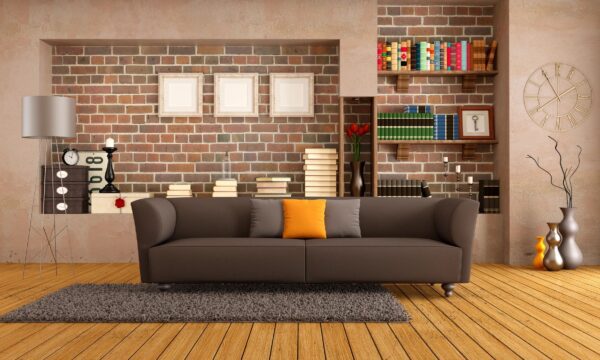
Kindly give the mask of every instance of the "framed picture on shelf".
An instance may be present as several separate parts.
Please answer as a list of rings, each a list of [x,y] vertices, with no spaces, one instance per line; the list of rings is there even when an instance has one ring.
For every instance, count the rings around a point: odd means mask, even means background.
[[[259,115],[258,106],[258,86],[259,78],[258,73],[214,73],[214,117],[242,116],[255,117]]]
[[[272,73],[270,76],[270,117],[276,117],[295,116],[310,117],[314,116],[314,73]]]
[[[159,76],[159,116],[164,117],[187,116],[202,116],[203,80],[203,74],[199,73],[186,73],[182,74],[162,73],[157,76]]]
[[[458,108],[459,126],[459,139],[470,140],[470,139],[477,140],[495,140],[493,112],[493,106],[464,106]]]

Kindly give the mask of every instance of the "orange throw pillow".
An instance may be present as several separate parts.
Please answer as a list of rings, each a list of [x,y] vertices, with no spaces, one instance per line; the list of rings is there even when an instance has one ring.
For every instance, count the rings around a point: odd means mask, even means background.
[[[284,199],[282,202],[283,207],[284,223],[283,238],[311,238],[326,239],[325,215],[326,200],[308,200]]]

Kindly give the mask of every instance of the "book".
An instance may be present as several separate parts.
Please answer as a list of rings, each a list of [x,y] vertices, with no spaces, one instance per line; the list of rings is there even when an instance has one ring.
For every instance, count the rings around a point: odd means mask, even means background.
[[[337,150],[333,148],[307,148],[303,151],[307,154],[337,154]]]
[[[213,192],[212,195],[212,197],[237,197],[237,192]]]
[[[456,54],[456,61],[454,70],[461,70],[462,68],[462,46],[460,42],[458,42],[454,45],[456,46],[455,50]]]
[[[480,204],[479,211],[481,213],[500,213],[500,195],[499,191],[500,187],[499,180],[479,180],[479,190],[478,199]]]
[[[307,159],[306,161],[305,159],[305,164],[316,165],[333,165],[337,164],[337,160],[333,159]]]
[[[179,195],[180,196],[188,196],[192,194],[191,190],[168,190],[167,192],[167,196],[171,196],[171,195],[175,196]]]
[[[434,70],[439,71],[440,69],[440,41],[435,41],[434,44]]]
[[[486,70],[489,71],[493,71],[494,69],[494,59],[496,51],[497,45],[497,41],[493,40],[491,44],[486,65]]]
[[[218,192],[236,192],[237,190],[237,186],[214,186],[213,189],[213,191]]]
[[[310,153],[306,154],[303,154],[303,158],[304,160],[313,159],[338,159],[338,154],[336,153],[329,153],[321,154]]]
[[[411,65],[412,59],[412,42],[411,40],[407,40],[406,43],[406,49],[407,57],[406,64],[407,62],[406,69],[406,70],[410,71],[412,67]]]
[[[257,182],[256,184],[257,188],[287,188],[287,182]]]
[[[215,181],[215,185],[218,186],[237,186],[237,180],[233,179],[220,179]]]
[[[303,168],[305,170],[333,170],[331,171],[337,170],[337,165],[325,164],[307,164],[309,165],[304,165]]]
[[[337,172],[334,170],[306,170],[305,172],[305,176],[336,176]]]
[[[261,193],[278,194],[283,194],[287,193],[287,188],[257,188],[257,193]]]
[[[327,180],[323,181],[311,180],[307,180],[305,181],[305,185],[308,189],[308,187],[336,187],[336,181],[329,181]]]
[[[399,55],[399,49],[398,42],[392,42],[391,51],[391,61],[392,65],[391,70],[398,70],[399,68],[399,59],[398,61]]]
[[[473,62],[472,58],[473,54],[472,49],[472,45],[471,43],[467,43],[466,45],[467,51],[467,70],[473,70]]]
[[[292,197],[292,195],[288,193],[284,194],[254,194],[253,196],[256,198],[285,198]]]
[[[321,181],[333,182],[337,181],[337,177],[336,176],[322,175],[305,175],[305,182],[323,182]]]
[[[460,48],[461,50],[461,67],[459,70],[465,71],[468,70],[468,66],[467,68],[468,62],[467,52],[468,50],[467,42],[468,41],[464,40],[460,42],[461,46]]]
[[[336,195],[337,195],[335,191],[331,192],[305,192],[305,197],[336,197]]]
[[[378,42],[377,45],[377,67],[378,71],[381,70],[382,70],[382,64],[383,64],[381,56],[383,51],[383,44],[380,42]]]
[[[291,181],[291,177],[257,177],[255,180],[258,182],[289,182]]]
[[[170,184],[169,186],[169,190],[191,190],[191,184],[183,183],[177,183],[175,184]]]

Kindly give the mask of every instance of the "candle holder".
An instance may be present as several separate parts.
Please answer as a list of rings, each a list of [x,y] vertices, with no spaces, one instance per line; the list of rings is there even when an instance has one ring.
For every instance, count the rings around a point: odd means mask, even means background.
[[[443,175],[444,177],[444,181],[442,185],[442,192],[443,192],[445,197],[448,197],[445,186],[446,188],[447,179],[449,175],[449,162],[447,161],[443,161],[444,167],[444,171]]]
[[[456,184],[457,182],[456,189],[454,189],[458,192],[462,191],[461,184],[463,181],[464,183],[464,175],[460,172],[456,172]]]
[[[473,186],[473,183],[469,183],[468,185],[469,191],[469,199],[473,199],[473,194],[472,190]]]
[[[106,172],[105,173],[105,179],[108,183],[98,192],[103,193],[121,193],[116,186],[111,183],[115,180],[115,176],[112,161],[113,153],[117,151],[117,147],[104,147],[102,148],[107,154],[107,159],[108,159]]]

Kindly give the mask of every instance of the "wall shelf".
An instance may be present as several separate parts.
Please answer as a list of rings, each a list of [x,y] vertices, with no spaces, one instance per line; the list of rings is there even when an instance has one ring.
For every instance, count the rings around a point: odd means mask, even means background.
[[[489,76],[493,76],[497,75],[498,71],[420,71],[393,71],[386,70],[382,71],[378,71],[378,76],[396,76],[396,92],[407,93],[411,77],[433,77],[442,76],[440,77],[457,76],[462,77],[462,86],[463,92],[473,92],[475,89],[475,85],[477,77]]]
[[[409,158],[411,145],[426,144],[445,144],[462,145],[462,160],[470,160],[474,158],[475,149],[478,144],[495,144],[499,142],[496,140],[378,140],[378,144],[388,144],[397,145],[396,159],[402,161],[407,161]]]

